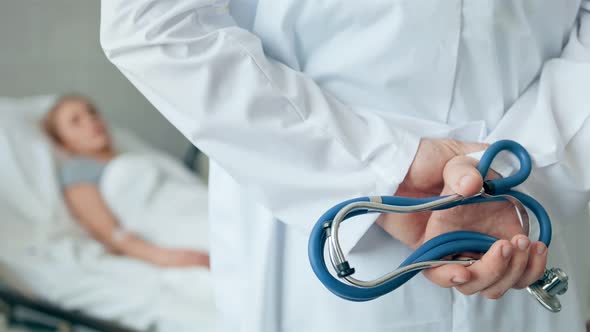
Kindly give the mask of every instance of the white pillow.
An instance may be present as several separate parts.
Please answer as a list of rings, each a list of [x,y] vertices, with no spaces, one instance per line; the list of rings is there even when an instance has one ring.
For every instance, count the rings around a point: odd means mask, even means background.
[[[0,183],[4,184],[0,187],[0,204],[16,203],[21,202],[25,207],[21,212],[27,215],[42,213],[34,208],[26,208],[26,204],[32,204],[38,208],[47,208],[45,198],[55,193],[56,183],[51,183],[55,173],[52,157],[52,146],[41,129],[40,121],[51,105],[56,101],[57,97],[53,95],[44,95],[22,98],[0,97]],[[18,206],[11,204],[13,212],[18,212]],[[43,213],[47,214],[47,209]]]
[[[21,252],[44,242],[47,238],[47,234],[55,234],[62,230],[72,228],[72,222],[64,203],[59,186],[53,153],[51,145],[40,129],[32,126],[27,121],[17,120],[12,118],[10,125],[4,126],[7,122],[3,119],[0,131],[0,195],[0,250],[4,255]]]
[[[37,96],[19,98],[7,97],[0,97],[0,120],[5,120],[10,118],[14,119],[15,118],[26,119],[30,121],[39,121],[46,113],[51,106],[56,102],[58,97],[55,95],[43,95]]]
[[[19,211],[25,215],[39,217],[33,219],[37,220],[48,213],[48,207],[52,205],[53,197],[57,192],[56,174],[51,144],[40,128],[33,126],[29,122],[16,119],[2,121],[3,126],[0,130],[0,171],[0,204],[10,202],[11,208],[15,213]]]

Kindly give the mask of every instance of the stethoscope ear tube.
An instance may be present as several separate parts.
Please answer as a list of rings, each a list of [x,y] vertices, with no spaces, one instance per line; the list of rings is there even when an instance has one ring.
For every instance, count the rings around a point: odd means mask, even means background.
[[[504,193],[521,184],[524,183],[531,173],[532,167],[531,159],[527,151],[517,142],[509,140],[500,140],[489,146],[479,162],[477,168],[481,175],[485,178],[495,157],[501,152],[505,150],[511,153],[518,158],[520,165],[519,169],[516,174],[507,177],[484,182],[484,189],[487,194],[494,195],[501,193]]]

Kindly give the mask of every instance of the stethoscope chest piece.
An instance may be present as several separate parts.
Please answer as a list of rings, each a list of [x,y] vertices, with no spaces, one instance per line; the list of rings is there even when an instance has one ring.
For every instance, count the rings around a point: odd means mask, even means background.
[[[562,306],[557,296],[565,293],[568,288],[568,276],[561,268],[552,268],[545,271],[544,275],[541,278],[531,285],[527,287],[527,291],[536,298],[541,305],[552,312],[557,312],[561,311]]]

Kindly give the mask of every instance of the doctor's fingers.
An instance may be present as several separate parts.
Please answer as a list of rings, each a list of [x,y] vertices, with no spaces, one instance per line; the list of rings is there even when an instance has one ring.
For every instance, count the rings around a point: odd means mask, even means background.
[[[547,248],[544,243],[540,242],[535,242],[530,245],[529,251],[529,256],[527,266],[525,271],[522,275],[520,279],[512,288],[520,289],[524,288],[530,285],[539,279],[543,274],[546,268],[547,258]]]
[[[497,240],[486,254],[481,257],[479,261],[468,267],[455,264],[450,264],[428,269],[423,272],[426,277],[434,283],[442,287],[457,287],[458,290],[467,295],[473,294],[482,290],[493,284],[503,276],[509,264],[514,249],[511,243],[507,240]]]
[[[487,253],[483,255],[481,259],[467,268],[471,275],[470,281],[456,286],[457,290],[466,295],[474,294],[487,288],[499,281],[508,273],[511,261],[514,255],[516,250],[510,241],[506,240],[497,240],[492,246]]]
[[[430,268],[423,271],[424,276],[428,278],[432,282],[441,287],[448,288],[463,284],[467,282],[471,279],[471,274],[469,270],[464,266],[455,264],[447,264],[441,266]]]
[[[514,287],[526,274],[527,264],[529,260],[530,244],[530,240],[524,235],[517,235],[512,238],[511,242],[515,249],[516,249],[511,259],[505,274],[496,282],[482,291],[481,290],[481,295],[489,299],[498,299],[503,296],[505,292]]]

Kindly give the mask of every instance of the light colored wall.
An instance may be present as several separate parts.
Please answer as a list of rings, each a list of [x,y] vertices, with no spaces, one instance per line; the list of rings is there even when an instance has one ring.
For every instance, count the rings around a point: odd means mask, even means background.
[[[129,82],[106,59],[99,45],[99,0],[0,0],[0,95],[17,97],[39,94],[49,94],[75,91],[91,96],[96,102],[109,122],[131,129],[153,144],[177,156],[182,155],[190,143],[157,112]]]

